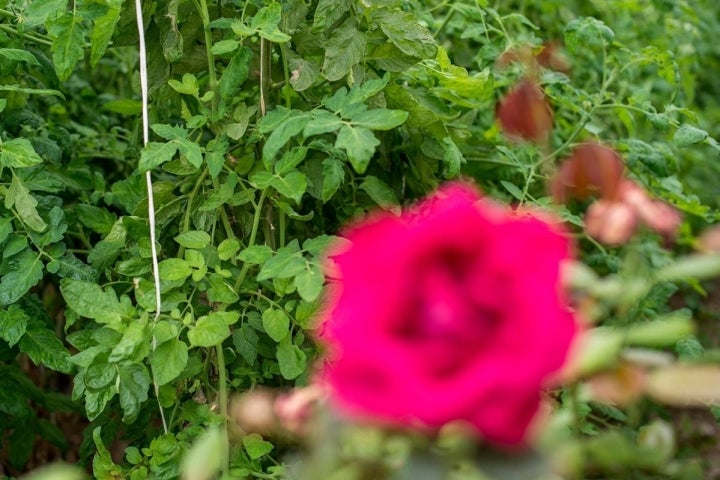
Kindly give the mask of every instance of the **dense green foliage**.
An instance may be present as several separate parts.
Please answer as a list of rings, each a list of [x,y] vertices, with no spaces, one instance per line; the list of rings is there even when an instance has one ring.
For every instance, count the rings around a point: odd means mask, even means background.
[[[573,228],[585,262],[601,274],[642,271],[669,264],[675,254],[692,248],[698,232],[718,219],[720,108],[716,73],[720,67],[720,10],[712,0],[451,2],[318,0],[249,1],[155,0],[143,2],[149,73],[151,142],[143,149],[135,6],[125,0],[2,0],[0,6],[0,250],[0,426],[5,474],[19,474],[32,456],[37,435],[66,452],[71,444],[53,419],[73,411],[84,429],[79,461],[92,467],[96,478],[177,478],[183,454],[208,426],[223,425],[230,395],[260,385],[283,388],[306,383],[310,366],[318,353],[307,333],[322,296],[321,255],[340,227],[354,216],[378,207],[393,211],[452,177],[473,177],[488,195],[508,203],[525,203],[554,209]],[[582,233],[582,205],[553,206],[546,189],[554,165],[583,139],[601,139],[621,152],[633,179],[683,212],[686,220],[672,250],[653,234],[645,231],[627,249],[606,249]],[[495,103],[525,72],[519,63],[500,69],[496,62],[504,52],[553,40],[563,41],[572,70],[568,75],[544,69],[539,78],[555,114],[549,148],[507,141],[495,121]],[[280,448],[254,436],[239,440],[230,435],[227,471],[236,478],[285,478]],[[666,282],[606,320],[609,325],[642,322],[668,311],[668,301],[680,284]],[[609,422],[625,433],[636,431],[649,417],[641,409],[632,414],[581,404],[583,432],[590,435]],[[152,172],[162,299],[160,315],[156,316],[145,174]],[[690,478],[696,456],[691,450],[672,472],[649,478]],[[702,357],[703,345],[693,336],[675,346],[681,356]],[[122,458],[112,459],[108,449],[121,438],[128,445]]]

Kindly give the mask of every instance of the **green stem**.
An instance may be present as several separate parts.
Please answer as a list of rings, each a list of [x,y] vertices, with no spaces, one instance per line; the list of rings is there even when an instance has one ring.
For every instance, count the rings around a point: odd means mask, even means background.
[[[26,33],[20,32],[13,28],[6,25],[0,25],[0,30],[11,35],[19,37],[37,44],[46,46],[51,47],[53,42],[48,39],[45,39],[33,34]]]
[[[187,204],[183,220],[182,229],[180,233],[186,232],[190,230],[190,223],[192,211],[192,204],[197,194],[205,179],[209,172],[207,167],[205,168],[200,175],[188,196]],[[182,258],[184,251],[184,247],[181,246],[178,253],[178,257]]]
[[[220,416],[222,417],[222,425],[221,434],[223,437],[221,444],[222,451],[221,453],[223,478],[229,478],[229,450],[227,424],[228,416],[228,400],[227,375],[223,349],[222,344],[216,346],[217,363],[218,373],[218,398],[217,398]]]
[[[251,232],[247,244],[247,248],[255,244],[257,233],[265,199],[268,191],[264,189],[261,193],[260,197],[256,205]],[[244,281],[244,280],[251,265],[248,263],[244,263],[236,279],[234,290],[238,290]]]
[[[217,120],[216,116],[217,104],[217,78],[215,70],[215,64],[214,55],[212,52],[212,33],[210,27],[209,11],[208,9],[206,0],[196,0],[195,4],[201,18],[203,25],[205,43],[208,68],[209,88],[212,93],[213,91],[213,97],[211,100],[211,112],[213,120]]]

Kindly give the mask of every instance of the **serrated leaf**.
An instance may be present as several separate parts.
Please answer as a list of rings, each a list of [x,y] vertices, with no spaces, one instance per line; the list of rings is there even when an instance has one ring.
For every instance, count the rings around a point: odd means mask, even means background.
[[[315,135],[319,135],[333,132],[339,129],[344,123],[337,115],[326,110],[320,109],[312,112],[311,119],[306,124],[303,130],[303,136],[307,137]]]
[[[26,331],[29,318],[23,309],[18,304],[12,304],[6,309],[0,309],[0,338],[4,339],[8,343],[10,347],[14,346],[19,341]]]
[[[524,201],[524,196],[522,191],[516,186],[507,181],[501,180],[500,182],[507,191],[516,199],[520,201]]]
[[[243,445],[249,457],[253,460],[257,460],[271,452],[274,448],[272,444],[262,439],[260,435],[256,433],[252,433],[243,437]]]
[[[181,154],[185,156],[188,161],[194,166],[199,169],[202,164],[203,160],[202,150],[201,147],[197,144],[189,140],[183,139],[177,139],[173,141],[177,146]]]
[[[265,331],[271,338],[277,342],[279,342],[289,334],[290,328],[290,320],[287,314],[282,309],[269,308],[262,313],[262,324]]]
[[[385,10],[377,13],[374,18],[380,25],[381,30],[386,34],[391,43],[397,47],[403,54],[420,59],[434,58],[438,47],[431,32],[420,24],[415,16],[411,13],[399,11],[389,11]]]
[[[65,13],[67,9],[68,0],[33,0],[23,12],[22,16],[22,20],[25,27],[32,27],[43,24],[49,19],[54,19]]]
[[[315,265],[311,265],[307,270],[295,276],[294,283],[301,298],[307,302],[311,302],[318,298],[323,289],[324,277],[320,268]]]
[[[138,166],[139,171],[143,173],[152,169],[172,159],[178,149],[178,144],[171,142],[165,143],[151,142],[142,150]]]
[[[322,185],[322,200],[327,201],[335,194],[344,181],[345,175],[342,162],[330,157],[323,160],[322,165],[323,182]]]
[[[269,246],[263,245],[254,245],[245,249],[239,254],[237,258],[245,263],[254,264],[261,264],[273,256],[273,251]]]
[[[322,31],[329,31],[333,25],[341,19],[349,11],[353,4],[352,0],[319,0],[314,13],[312,29],[319,32]]]
[[[217,249],[218,257],[222,260],[228,260],[236,255],[240,247],[240,243],[237,239],[233,238],[229,238],[224,240],[219,244]]]
[[[245,360],[250,365],[254,365],[257,358],[259,338],[254,328],[245,322],[239,329],[235,329],[233,333],[233,343],[237,351]]]
[[[294,379],[301,375],[305,370],[307,365],[307,356],[298,346],[292,343],[291,336],[287,335],[278,345],[276,354],[281,374],[285,379],[290,380]]]
[[[230,330],[224,318],[211,312],[209,315],[199,318],[194,326],[189,330],[187,335],[192,347],[211,347],[221,344],[224,340],[230,336]]]
[[[125,359],[132,360],[134,355],[139,351],[143,351],[143,348],[149,348],[150,338],[148,326],[143,322],[137,321],[132,323],[127,327],[118,343],[112,349],[108,358],[108,362],[115,363]]]
[[[37,365],[42,364],[54,370],[65,373],[71,372],[70,355],[68,351],[54,333],[53,331],[42,328],[32,328],[27,330],[20,340],[19,345],[20,349]]]
[[[118,322],[129,313],[126,308],[118,300],[114,291],[110,289],[104,290],[97,284],[89,282],[71,279],[63,279],[61,282],[61,292],[68,306],[81,316],[94,319],[100,323],[114,323]]]
[[[171,258],[163,260],[159,264],[159,269],[160,279],[166,281],[177,281],[184,280],[192,274],[192,269],[188,263],[184,260],[179,258]]]
[[[374,202],[382,208],[391,212],[399,216],[401,209],[397,197],[390,187],[377,177],[369,175],[364,179],[359,188],[367,193]]]
[[[158,385],[162,386],[178,378],[187,365],[188,359],[188,348],[186,344],[177,338],[173,338],[164,342],[157,346],[151,357],[150,362],[154,378]]]
[[[39,66],[40,64],[35,56],[31,53],[29,51],[11,48],[0,48],[0,56],[8,60],[15,61],[23,62],[28,64],[33,65]]]
[[[398,126],[405,122],[408,116],[408,112],[400,110],[378,109],[368,110],[352,116],[352,123],[356,126],[364,127],[373,130],[389,130]]]
[[[9,272],[4,275],[0,281],[0,306],[10,305],[14,303],[24,296],[43,276],[43,265],[39,257],[28,249],[13,258]]]
[[[94,20],[92,32],[90,38],[91,47],[90,62],[94,68],[104,55],[111,40],[117,24],[120,19],[121,11],[123,0],[109,0],[105,2],[107,9],[105,14]]]
[[[296,275],[305,269],[306,262],[304,258],[298,254],[280,250],[275,256],[265,261],[257,277],[258,281],[274,278],[288,278]]]
[[[341,79],[350,72],[351,68],[362,60],[367,42],[365,33],[358,30],[356,22],[354,18],[350,18],[331,34],[325,53],[322,69],[322,73],[328,81],[336,81]]]
[[[706,131],[688,124],[684,124],[676,131],[673,137],[673,141],[677,146],[683,148],[703,141],[709,136]]]
[[[218,83],[218,89],[222,101],[229,105],[234,95],[235,97],[243,83],[247,80],[250,69],[250,64],[253,55],[251,50],[247,47],[243,47],[231,58]],[[217,42],[214,46],[218,46]]]
[[[207,291],[208,301],[212,303],[222,303],[231,304],[237,302],[239,298],[238,294],[234,290],[225,280],[223,277],[216,273],[213,273],[208,276],[209,287]]]
[[[335,143],[335,147],[345,149],[351,164],[356,172],[361,174],[364,173],[375,151],[375,147],[380,146],[380,141],[376,138],[370,130],[360,127],[352,127],[345,125],[340,130]]]
[[[53,23],[48,32],[53,38],[51,49],[53,62],[58,78],[62,81],[67,80],[78,62],[84,58],[85,29],[82,19],[70,12],[68,12],[57,21]]]
[[[186,248],[199,249],[207,247],[211,242],[211,237],[207,232],[198,230],[191,230],[177,235],[174,239],[177,243]]]
[[[286,197],[295,200],[295,202],[299,204],[307,188],[307,177],[302,173],[296,170],[288,173],[282,176],[274,175],[271,181],[270,185],[274,188],[281,194]]]
[[[7,192],[5,199],[5,207],[9,209],[14,206],[23,223],[36,232],[43,232],[47,227],[47,225],[38,212],[36,208],[38,202],[16,175],[13,175],[10,187]]]
[[[73,252],[67,251],[62,256],[52,260],[57,263],[57,275],[63,278],[70,278],[92,282],[97,281],[98,277],[97,271],[74,256]]]
[[[256,13],[251,22],[251,28],[255,30],[261,37],[276,43],[283,43],[289,41],[291,37],[279,30],[279,26],[281,19],[281,4],[273,2],[269,5],[262,8]]]
[[[151,383],[150,377],[146,369],[143,365],[135,364],[125,364],[118,369],[119,383],[119,395],[120,405],[123,411],[122,421],[125,423],[131,423],[136,420],[140,410],[141,404],[148,399],[148,390]]]
[[[293,111],[292,116],[290,116],[276,127],[268,137],[263,148],[262,157],[265,165],[269,170],[273,161],[282,147],[293,137],[301,132],[308,121],[309,113],[305,112]]]
[[[285,175],[293,170],[304,160],[308,150],[308,147],[294,147],[284,153],[280,159],[275,163],[274,168],[277,175]]]

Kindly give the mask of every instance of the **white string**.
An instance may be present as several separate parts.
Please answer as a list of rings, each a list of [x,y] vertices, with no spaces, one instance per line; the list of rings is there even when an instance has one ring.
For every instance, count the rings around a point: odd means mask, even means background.
[[[141,86],[142,110],[143,147],[146,147],[149,142],[148,88],[147,60],[141,0],[135,0],[139,45],[140,84]],[[159,319],[161,307],[161,297],[158,258],[156,243],[156,232],[153,188],[151,172],[146,171],[146,185],[148,200],[148,215],[150,235],[155,297],[156,303],[154,319],[155,323]],[[164,430],[167,434],[168,429],[163,410],[158,398],[159,387],[153,375],[153,381]],[[157,339],[153,333],[152,342],[153,353],[157,346]]]

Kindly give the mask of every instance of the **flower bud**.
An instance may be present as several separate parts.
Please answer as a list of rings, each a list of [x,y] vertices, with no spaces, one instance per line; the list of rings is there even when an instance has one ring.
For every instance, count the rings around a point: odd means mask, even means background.
[[[505,134],[511,137],[538,142],[546,141],[552,128],[553,116],[544,94],[539,85],[530,79],[522,79],[498,105],[496,113]]]
[[[624,203],[605,200],[598,200],[592,204],[586,212],[585,221],[585,230],[588,235],[603,243],[610,245],[618,245],[626,243],[632,236],[637,228],[638,218],[636,213],[632,207]]]

